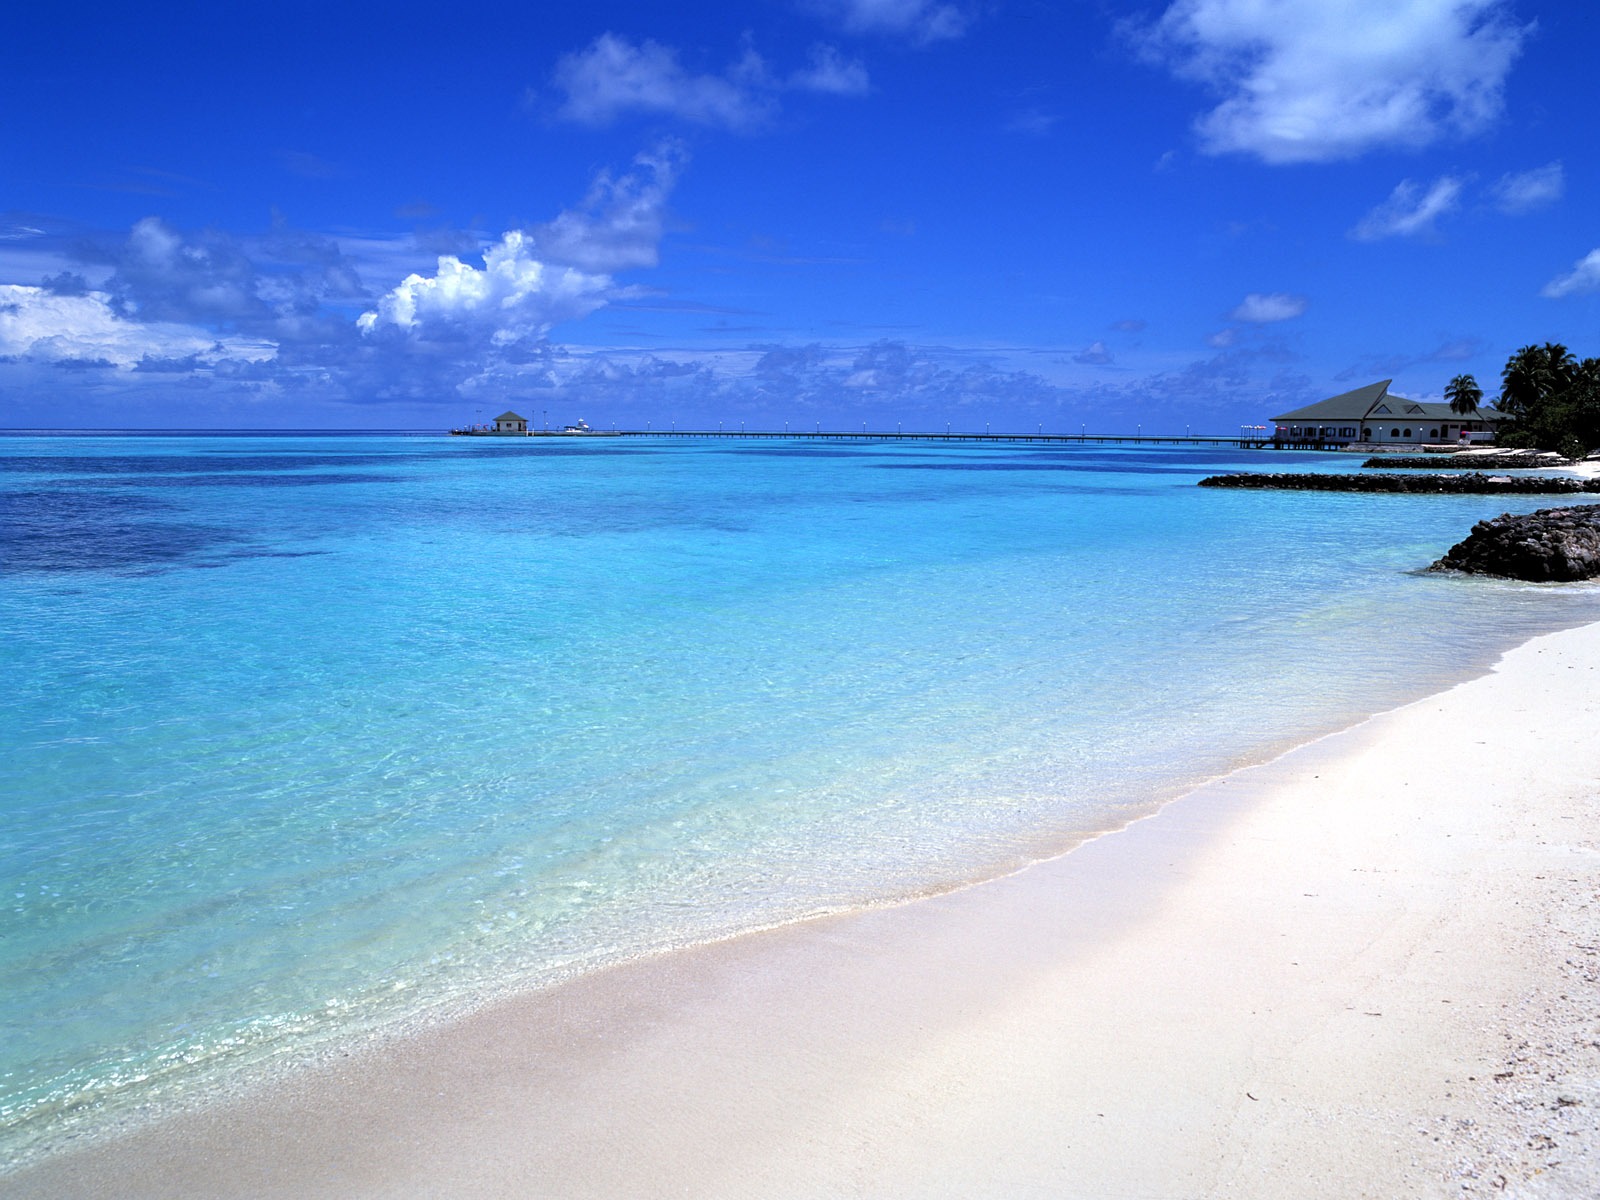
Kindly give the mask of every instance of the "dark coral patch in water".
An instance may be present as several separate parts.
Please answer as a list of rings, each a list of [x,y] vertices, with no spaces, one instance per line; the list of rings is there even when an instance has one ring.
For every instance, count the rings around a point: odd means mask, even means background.
[[[0,494],[0,570],[8,572],[65,572],[144,567],[171,563],[238,543],[242,538],[227,529],[151,516],[165,511],[167,507],[147,497],[112,493],[44,489]]]

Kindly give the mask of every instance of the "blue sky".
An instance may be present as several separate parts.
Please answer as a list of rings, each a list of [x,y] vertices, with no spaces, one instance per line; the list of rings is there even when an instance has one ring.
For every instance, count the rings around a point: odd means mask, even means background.
[[[432,428],[489,418],[508,407],[554,423],[873,427],[1220,432],[1382,377],[1406,395],[1437,398],[1452,375],[1473,371],[1492,395],[1507,354],[1529,341],[1562,340],[1581,356],[1600,354],[1600,89],[1591,63],[1600,17],[1581,0],[1178,0],[1150,5],[999,0],[759,0],[742,4],[114,4],[62,2],[9,12],[0,68],[0,425],[12,427]]]

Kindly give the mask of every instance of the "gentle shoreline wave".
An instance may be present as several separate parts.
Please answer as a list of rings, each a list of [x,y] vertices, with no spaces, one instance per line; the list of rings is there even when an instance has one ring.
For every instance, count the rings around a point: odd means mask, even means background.
[[[1363,588],[1408,592],[1384,564],[1404,562],[1406,534],[1353,584],[1327,565],[1267,585],[1282,611],[1232,592],[1271,558],[1205,508],[1170,501],[1210,460],[1155,453],[1090,455],[1043,472],[981,472],[954,495],[926,491],[913,472],[855,473],[887,456],[875,448],[794,467],[704,451],[660,456],[666,471],[647,481],[600,473],[624,497],[595,496],[592,461],[554,479],[518,476],[553,504],[600,506],[604,513],[563,512],[532,542],[474,535],[468,553],[440,551],[475,513],[506,495],[458,453],[407,484],[434,516],[391,534],[369,522],[390,513],[388,493],[341,485],[353,530],[329,536],[325,514],[272,489],[273,527],[241,530],[264,552],[221,586],[197,585],[181,566],[155,577],[91,576],[87,609],[51,582],[16,591],[36,619],[52,604],[116,637],[121,657],[73,653],[33,625],[23,654],[40,707],[22,745],[52,770],[103,754],[47,707],[64,671],[91,670],[205,726],[204,796],[223,824],[211,832],[165,770],[163,722],[129,722],[125,696],[96,694],[90,716],[159,753],[77,781],[96,802],[58,797],[112,837],[168,811],[224,886],[200,908],[221,924],[258,920],[263,896],[325,923],[334,973],[314,984],[270,925],[217,968],[276,970],[303,994],[189,1037],[152,1038],[110,1075],[43,1096],[32,1120],[14,1106],[13,1153],[228,1090],[228,1081],[335,1053],[353,1036],[383,1038],[613,963],[834,913],[898,903],[991,879],[1138,818],[1209,780],[1485,671],[1511,643],[1592,618],[1594,598],[1569,592],[1552,615],[1547,594],[1479,583],[1449,596],[1423,583],[1410,600],[1446,596],[1454,630],[1450,654],[1379,672],[1313,669],[1327,655],[1375,653],[1306,636],[1304,620],[1347,631],[1387,618]],[[539,744],[500,735],[465,743],[480,770],[452,773],[451,706],[468,729],[486,712],[417,653],[421,636],[506,704],[569,704]],[[511,618],[532,586],[549,619],[602,624],[531,630],[495,656],[454,625],[465,602]],[[300,632],[305,653],[279,656],[250,633],[268,588],[291,582],[281,625]],[[172,921],[175,873],[127,895],[159,923]],[[30,963],[63,989],[77,984],[42,925]],[[140,948],[122,963],[116,923],[99,932],[107,980],[150,961]],[[180,645],[164,626],[127,623],[133,602],[193,618]],[[640,577],[601,614],[582,606],[620,570]],[[480,550],[509,565],[508,583],[458,575]],[[249,716],[213,706],[228,686],[261,689]],[[170,980],[185,979],[198,950],[167,938]],[[611,622],[627,626],[660,662],[619,651]],[[28,902],[42,916],[70,921],[92,894],[69,904]],[[1300,515],[1257,508],[1252,518],[1296,533]],[[1188,640],[1233,628],[1231,657]],[[308,857],[278,881],[269,869],[287,846]],[[339,639],[356,629],[377,637],[371,661]],[[857,523],[858,504],[875,506],[896,537]],[[168,847],[131,842],[175,870],[191,864]],[[399,594],[399,624],[360,624]],[[38,837],[53,835],[48,795],[38,801]],[[584,807],[588,795],[624,797],[632,807]],[[1177,569],[1186,605],[1161,596]],[[356,886],[351,863],[387,882]],[[532,795],[553,797],[549,811],[526,813]],[[1173,536],[1195,542],[1172,565]],[[351,475],[371,470],[367,439]],[[1326,692],[1289,712],[1304,687]],[[1288,636],[1278,657],[1255,643]],[[918,640],[942,634],[933,656]]]

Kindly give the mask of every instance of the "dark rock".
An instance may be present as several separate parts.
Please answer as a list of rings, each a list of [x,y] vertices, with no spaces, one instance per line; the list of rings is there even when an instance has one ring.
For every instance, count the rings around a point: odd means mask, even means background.
[[[1584,480],[1563,476],[1489,476],[1479,472],[1458,473],[1398,474],[1242,473],[1208,477],[1199,482],[1204,487],[1383,493],[1487,494],[1571,494],[1600,491],[1600,480]]]
[[[1580,505],[1571,507],[1544,509],[1525,515],[1507,514],[1477,523],[1468,536],[1428,569],[1438,571],[1447,570],[1540,582],[1566,582],[1600,577],[1600,505]]]
[[[1497,454],[1474,453],[1470,454],[1441,453],[1416,455],[1382,454],[1366,459],[1362,464],[1362,468],[1442,470],[1492,470],[1525,469],[1566,466],[1571,461],[1558,455],[1511,451]]]

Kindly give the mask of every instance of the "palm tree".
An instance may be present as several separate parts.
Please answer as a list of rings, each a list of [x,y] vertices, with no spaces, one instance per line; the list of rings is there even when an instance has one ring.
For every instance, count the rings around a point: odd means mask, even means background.
[[[1529,345],[1520,348],[1507,362],[1502,375],[1502,387],[1499,408],[1518,421],[1537,419],[1550,400],[1563,394],[1571,387],[1579,365],[1569,350],[1562,344],[1546,343],[1542,346]]]
[[[1444,394],[1449,403],[1451,411],[1459,416],[1477,412],[1483,396],[1482,390],[1472,374],[1462,374],[1453,378],[1444,390]]]

